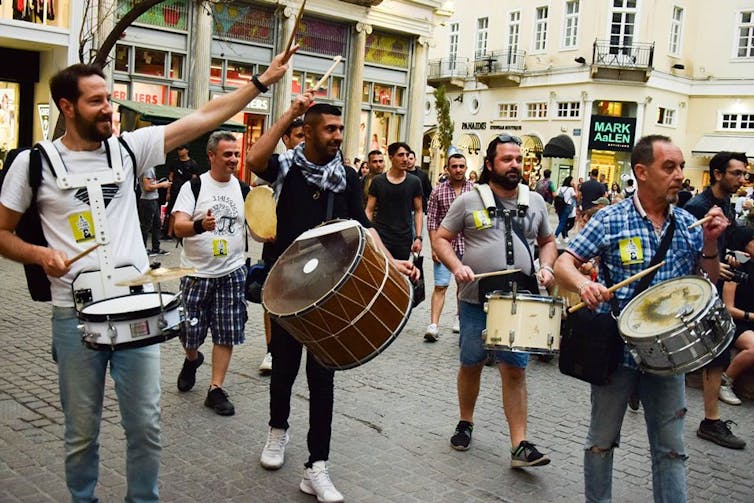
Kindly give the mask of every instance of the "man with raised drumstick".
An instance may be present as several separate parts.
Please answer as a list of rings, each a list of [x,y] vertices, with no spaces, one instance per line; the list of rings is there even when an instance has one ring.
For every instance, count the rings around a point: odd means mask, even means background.
[[[128,349],[93,351],[83,345],[71,286],[84,271],[95,271],[106,295],[118,288],[111,277],[102,272],[113,269],[112,264],[130,264],[135,274],[147,272],[149,266],[147,254],[141,240],[134,187],[136,177],[141,177],[147,169],[164,162],[165,153],[219,126],[286,73],[288,59],[294,50],[276,56],[263,74],[254,76],[248,84],[208,103],[189,115],[168,125],[144,128],[122,135],[123,144],[112,140],[112,110],[109,87],[102,70],[94,65],[76,64],[61,70],[50,81],[51,95],[65,122],[65,135],[53,143],[65,166],[65,179],[77,188],[61,188],[46,162],[42,164],[43,177],[36,197],[47,247],[28,244],[14,233],[22,215],[30,206],[33,196],[29,181],[29,152],[22,152],[10,166],[0,196],[0,254],[17,262],[41,265],[51,282],[53,311],[52,318],[53,357],[58,365],[60,398],[65,418],[65,463],[66,481],[73,501],[94,501],[99,469],[99,431],[107,367],[115,383],[127,445],[126,455],[127,501],[154,502],[159,501],[158,476],[160,460],[160,351],[157,345]],[[68,260],[94,241],[103,246],[75,262]],[[98,179],[109,179],[115,182],[106,186],[86,182],[95,171]],[[95,232],[82,233],[80,226],[82,222]],[[94,211],[96,207],[106,206],[106,211]]]
[[[312,105],[313,93],[309,91],[296,97],[292,106],[248,151],[246,164],[260,178],[280,187],[277,209],[277,230],[275,242],[271,244],[270,257],[275,261],[300,234],[326,221],[337,218],[352,218],[367,228],[378,247],[383,250],[402,273],[414,276],[418,275],[411,262],[392,259],[366,217],[362,205],[360,180],[355,170],[344,168],[340,151],[343,127],[340,108],[326,104]],[[305,493],[315,495],[320,502],[341,502],[344,498],[331,481],[326,463],[329,455],[334,394],[334,371],[321,365],[311,354],[307,354],[306,371],[310,395],[308,444],[309,456],[299,488]],[[299,370],[303,346],[272,319],[272,336],[270,345],[273,361],[270,388],[270,416],[268,437],[260,458],[261,466],[274,471],[283,466],[288,438],[291,391]],[[271,155],[287,125],[304,112],[304,143],[275,157]]]
[[[715,281],[719,273],[717,239],[729,223],[720,208],[714,207],[707,214],[713,218],[701,228],[688,228],[695,220],[689,213],[673,206],[682,185],[684,161],[682,152],[667,136],[652,135],[641,138],[633,149],[630,162],[639,187],[633,196],[601,210],[593,216],[556,262],[555,271],[559,285],[577,292],[588,307],[606,313],[610,311],[610,300],[613,296],[604,284],[604,270],[608,268],[611,281],[616,284],[645,269],[657,251],[662,238],[675,220],[675,228],[664,265],[659,268],[651,284],[695,273],[701,268]],[[613,373],[607,385],[591,385],[591,422],[585,445],[584,463],[585,495],[588,502],[611,501],[614,448],[619,444],[621,426],[629,398],[636,391],[644,407],[651,452],[654,500],[658,502],[681,502],[686,500],[685,461],[683,426],[686,409],[684,375],[664,376],[641,372],[626,348],[623,361]],[[600,258],[599,282],[591,281],[578,271],[578,267],[594,257]],[[633,296],[636,282],[615,291],[618,308],[622,309]]]
[[[547,206],[542,196],[522,184],[522,164],[521,139],[503,133],[491,141],[487,149],[480,185],[488,185],[494,197],[491,207],[482,198],[480,189],[462,194],[455,199],[437,231],[432,244],[434,253],[453,274],[459,285],[460,349],[460,367],[457,378],[460,420],[450,441],[455,450],[467,450],[471,442],[474,409],[479,390],[481,373],[487,357],[481,332],[486,326],[486,315],[483,308],[484,287],[474,274],[516,268],[523,271],[516,281],[518,291],[526,290],[538,295],[538,283],[548,287],[554,284],[552,265],[557,255],[555,241],[549,226]],[[493,352],[501,376],[503,405],[510,432],[511,450],[511,466],[515,468],[546,465],[551,461],[527,440],[527,397],[525,371],[528,361],[528,353],[499,350]],[[465,239],[465,251],[462,259],[458,257],[451,243],[462,231]],[[539,272],[534,270],[533,248],[535,241],[539,247]],[[500,284],[489,289],[497,290]]]

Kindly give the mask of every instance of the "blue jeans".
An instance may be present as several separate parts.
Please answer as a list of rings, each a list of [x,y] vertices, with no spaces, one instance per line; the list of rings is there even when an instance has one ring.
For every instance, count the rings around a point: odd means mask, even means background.
[[[159,501],[158,476],[161,449],[160,438],[160,352],[158,344],[141,348],[113,351],[96,351],[83,346],[77,325],[79,321],[73,308],[54,307],[52,320],[53,342],[53,357],[58,366],[60,398],[65,418],[65,462],[66,480],[73,502],[97,502],[94,493],[98,478],[99,452],[99,435],[108,362],[111,376],[114,382],[127,443],[126,464],[127,492],[125,500],[130,503]]]
[[[619,444],[621,427],[629,398],[635,389],[643,405],[652,461],[653,493],[655,502],[671,503],[686,502],[686,477],[685,462],[686,458],[683,438],[684,418],[686,410],[684,375],[665,377],[643,373],[638,370],[621,366],[614,372],[611,382],[604,386],[591,385],[591,422],[586,441],[584,460],[585,494],[587,502],[611,502],[613,457],[614,450]],[[592,447],[599,447],[604,452],[593,452]]]
[[[559,215],[559,223],[554,235],[557,238],[559,234],[562,234],[563,238],[567,238],[567,234],[570,229],[567,224],[572,210],[573,205],[571,204],[566,207]]]

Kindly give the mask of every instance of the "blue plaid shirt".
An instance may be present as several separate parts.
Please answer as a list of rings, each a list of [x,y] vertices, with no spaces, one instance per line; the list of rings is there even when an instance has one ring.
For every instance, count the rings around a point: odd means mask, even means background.
[[[599,281],[605,284],[604,269],[608,268],[613,285],[647,268],[660,245],[661,237],[657,235],[652,224],[641,205],[636,194],[632,197],[598,211],[589,221],[582,231],[572,240],[567,250],[581,260],[585,261],[596,257],[600,258]],[[650,286],[666,280],[695,273],[703,244],[702,228],[687,229],[696,219],[685,210],[671,206],[676,223],[676,228],[665,259],[665,265],[658,270],[651,282]],[[635,281],[615,292],[618,307],[620,312],[632,298],[639,282]],[[623,365],[636,368],[636,363],[626,350]],[[596,311],[600,313],[610,312],[611,303],[602,303]],[[667,230],[670,220],[666,218],[662,231],[663,236]]]

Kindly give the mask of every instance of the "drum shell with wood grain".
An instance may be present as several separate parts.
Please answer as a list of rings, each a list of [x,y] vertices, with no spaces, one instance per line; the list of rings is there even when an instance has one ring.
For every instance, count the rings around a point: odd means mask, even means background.
[[[411,309],[412,289],[409,280],[394,267],[372,241],[366,230],[356,221],[335,221],[305,232],[290,245],[271,268],[263,289],[262,302],[272,319],[281,326],[308,349],[323,366],[336,370],[349,369],[365,363],[384,351],[400,332],[406,322]]]
[[[652,286],[632,299],[622,310],[618,322],[618,329],[639,366],[645,372],[665,376],[689,373],[704,366],[718,356],[732,341],[735,328],[734,323],[718,295],[716,288],[710,281],[699,276],[685,276],[665,281]]]

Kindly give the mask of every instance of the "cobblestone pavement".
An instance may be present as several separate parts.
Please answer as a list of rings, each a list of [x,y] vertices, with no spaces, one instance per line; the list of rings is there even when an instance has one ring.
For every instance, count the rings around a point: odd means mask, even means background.
[[[433,345],[422,342],[428,318],[428,301],[416,308],[401,334],[385,352],[361,367],[337,373],[330,474],[347,500],[360,502],[583,501],[582,448],[588,422],[589,392],[586,384],[559,374],[556,361],[545,364],[533,358],[527,373],[529,396],[529,438],[553,459],[550,465],[534,469],[510,470],[507,427],[501,407],[499,373],[491,367],[484,370],[472,448],[464,453],[451,450],[448,440],[458,419],[455,380],[457,365],[457,336],[451,332],[452,316],[446,314],[441,321],[441,339]],[[235,350],[225,386],[237,409],[234,417],[219,417],[203,405],[210,365],[200,367],[196,389],[180,394],[174,384],[184,356],[175,339],[162,345],[162,437],[161,498],[168,502],[315,502],[298,489],[306,451],[308,394],[301,371],[292,397],[291,436],[283,469],[267,473],[257,462],[266,437],[268,414],[268,378],[258,375],[257,368],[264,354],[263,329],[259,305],[250,305],[246,344]],[[28,300],[21,267],[0,258],[3,310],[0,320],[0,383],[0,502],[62,502],[68,500],[63,467],[63,419],[57,395],[56,369],[50,357],[50,306]],[[695,431],[703,416],[701,390],[688,388],[687,439],[689,500],[699,502],[754,502],[751,472],[754,431],[754,402],[735,407],[721,404],[722,416],[739,424],[734,430],[751,444],[743,451],[733,451],[696,438]],[[651,477],[642,411],[626,413],[621,444],[615,455],[614,501],[642,502],[651,500]],[[124,437],[119,422],[119,409],[109,380],[102,422],[99,497],[106,502],[122,501],[125,494]],[[164,265],[178,265],[178,252],[165,242],[173,254],[163,259]],[[258,246],[250,254],[259,257]],[[166,288],[176,290],[177,281]]]

